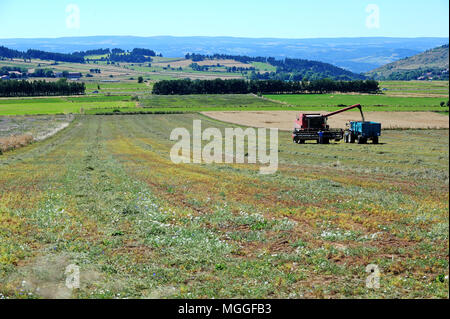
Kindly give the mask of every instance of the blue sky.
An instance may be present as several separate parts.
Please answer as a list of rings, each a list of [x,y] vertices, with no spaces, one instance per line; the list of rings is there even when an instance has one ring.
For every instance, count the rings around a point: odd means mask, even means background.
[[[180,36],[218,36],[294,38],[337,37],[367,37],[378,36],[401,37],[448,37],[449,15],[449,0],[340,0],[316,0],[312,1],[292,0],[192,0],[188,1],[172,0],[133,0],[121,1],[97,0],[0,0],[0,38],[26,38],[104,35],[122,35],[145,36],[167,35]],[[66,13],[69,3],[77,6],[73,7]],[[79,20],[77,16],[77,7],[79,11]]]

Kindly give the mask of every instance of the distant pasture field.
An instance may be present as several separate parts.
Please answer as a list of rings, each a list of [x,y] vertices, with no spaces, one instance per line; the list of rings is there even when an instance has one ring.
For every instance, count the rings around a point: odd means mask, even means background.
[[[141,107],[176,107],[181,108],[204,107],[214,107],[233,108],[257,106],[260,107],[270,107],[277,106],[276,103],[258,98],[253,95],[224,94],[220,95],[171,95],[167,96],[159,95],[153,95],[143,96],[140,100]]]
[[[309,95],[268,95],[263,98],[252,95],[177,95],[161,96],[144,93],[133,92],[128,95],[93,95],[80,97],[46,98],[0,99],[0,115],[64,114],[71,113],[81,113],[81,109],[90,114],[118,111],[132,113],[176,112],[181,113],[191,113],[207,111],[257,111],[261,110],[270,111],[334,111],[355,104],[362,104],[365,111],[390,111],[413,112],[419,111],[426,112],[448,112],[448,107],[441,107],[440,102],[447,100],[439,98],[409,97],[392,97],[381,95],[335,95],[327,94],[321,95],[317,94]],[[133,101],[131,96],[137,96],[140,101]]]
[[[297,106],[315,108],[319,107],[326,108],[343,106],[348,106],[356,104],[361,104],[366,110],[375,111],[448,111],[448,107],[441,107],[439,103],[448,101],[448,98],[430,97],[398,97],[382,95],[347,94],[303,94],[301,95],[264,95],[268,99],[281,102],[291,106]]]
[[[0,100],[0,115],[25,115],[48,114],[55,114],[82,113],[83,110],[87,110],[93,108],[98,109],[116,107],[132,107],[136,105],[129,96],[100,96],[96,97],[80,97],[58,98],[14,99]]]
[[[134,92],[141,93],[147,92],[150,93],[153,87],[152,83],[138,83],[136,77],[136,80],[124,82],[113,82],[109,83],[101,82],[87,82],[86,87],[87,93],[91,93],[93,91],[97,91],[100,93],[119,93],[123,92],[130,93]]]
[[[381,81],[380,84],[380,88],[385,90],[383,91],[385,95],[392,96],[417,97],[443,97],[448,99],[449,93],[449,81]]]
[[[440,103],[448,101],[448,95],[434,96],[435,92],[444,93],[448,87],[448,82],[421,82],[417,81],[407,82],[381,82],[380,87],[389,89],[382,94],[375,95],[359,94],[313,94],[291,95],[267,95],[260,97],[251,94],[247,95],[228,94],[218,95],[172,95],[166,96],[152,95],[153,80],[138,84],[137,77],[132,80],[126,80],[118,82],[105,82],[93,80],[86,82],[86,96],[78,97],[1,98],[0,99],[0,115],[22,115],[79,113],[83,111],[88,114],[111,113],[118,110],[123,113],[190,113],[212,111],[334,111],[353,104],[362,104],[365,111],[402,112],[440,112],[448,115],[448,107],[441,107]],[[422,96],[416,95],[413,91],[420,91]],[[431,92],[431,97],[422,93]],[[153,76],[167,77],[167,75],[155,75]],[[138,96],[139,101],[131,99]],[[198,73],[200,77],[207,75]]]

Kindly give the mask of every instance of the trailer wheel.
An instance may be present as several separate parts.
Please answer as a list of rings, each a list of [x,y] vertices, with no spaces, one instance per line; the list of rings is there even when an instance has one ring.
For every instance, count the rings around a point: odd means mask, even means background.
[[[355,143],[356,140],[354,135],[352,134],[354,133],[350,133],[350,143],[353,143],[351,144]]]
[[[299,140],[299,144],[304,144],[307,142],[304,140]]]
[[[366,138],[362,136],[358,136],[358,144],[365,144],[367,143],[367,139]]]
[[[374,137],[372,141],[373,141],[373,144],[379,144],[379,138],[378,137]]]

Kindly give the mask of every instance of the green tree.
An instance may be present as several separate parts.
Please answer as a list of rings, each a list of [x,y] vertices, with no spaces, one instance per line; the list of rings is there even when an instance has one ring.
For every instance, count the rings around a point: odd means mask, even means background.
[[[144,81],[143,77],[141,76],[139,76],[138,79],[138,83],[143,83]]]

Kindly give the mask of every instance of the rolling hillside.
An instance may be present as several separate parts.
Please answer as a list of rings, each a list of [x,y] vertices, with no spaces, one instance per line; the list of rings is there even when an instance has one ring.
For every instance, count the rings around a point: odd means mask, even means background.
[[[372,77],[378,80],[448,80],[449,76],[449,46],[448,44],[424,52],[417,55],[394,62],[366,73],[367,76]]]

